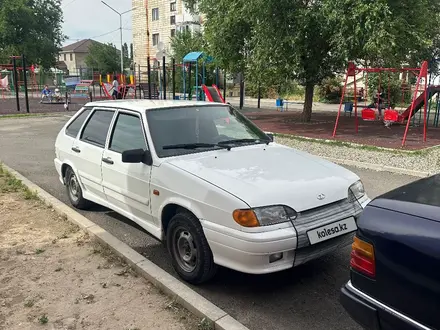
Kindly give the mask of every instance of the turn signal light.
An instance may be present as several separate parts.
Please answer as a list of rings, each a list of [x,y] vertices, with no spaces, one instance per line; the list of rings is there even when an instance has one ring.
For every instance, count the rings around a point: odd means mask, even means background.
[[[375,277],[375,263],[374,248],[372,244],[366,242],[355,236],[352,246],[351,258],[350,263],[351,268],[357,271],[370,277]]]
[[[259,227],[260,225],[256,216],[253,210],[235,210],[233,213],[233,217],[236,222],[242,226],[247,227]]]

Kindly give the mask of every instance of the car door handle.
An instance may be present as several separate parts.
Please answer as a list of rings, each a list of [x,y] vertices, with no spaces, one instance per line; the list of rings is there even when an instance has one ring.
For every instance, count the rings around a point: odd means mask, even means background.
[[[111,158],[107,157],[109,158],[102,158],[102,160],[103,162],[111,165],[115,163],[114,162]]]
[[[75,152],[78,153],[82,152],[81,151],[78,147],[74,147],[70,148]]]

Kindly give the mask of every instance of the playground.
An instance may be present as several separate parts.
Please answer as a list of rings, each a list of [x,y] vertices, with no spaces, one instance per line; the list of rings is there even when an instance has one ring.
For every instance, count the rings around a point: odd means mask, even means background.
[[[301,121],[301,111],[277,112],[272,110],[256,111],[249,110],[245,112],[247,117],[263,130],[281,134],[285,134],[303,137],[333,141],[348,142],[370,146],[387,148],[400,149],[403,136],[405,131],[405,126],[399,125],[394,125],[387,129],[381,122],[363,121],[359,117],[359,129],[358,133],[354,133],[353,122],[353,117],[341,115],[339,121],[337,134],[333,139],[331,135],[335,124],[335,112],[314,112],[311,123],[305,123]],[[423,142],[423,126],[418,127],[410,127],[407,136],[405,149],[410,150],[421,150],[433,146],[440,145],[440,128],[429,127],[427,131],[427,141]]]
[[[289,100],[274,100],[275,110],[243,108],[244,91],[240,89],[240,99],[239,106],[247,116],[265,131],[304,137],[338,141],[388,148],[401,148],[417,150],[440,144],[440,130],[438,126],[440,107],[440,84],[435,82],[439,80],[440,76],[433,74],[432,66],[437,60],[423,62],[419,68],[372,68],[356,67],[354,63],[348,63],[345,79],[339,106],[335,105],[333,111],[314,111],[311,122],[302,123],[301,110],[294,106],[288,109]],[[164,99],[204,101],[226,103],[226,74],[215,67],[213,58],[201,52],[191,52],[186,55],[179,64],[173,59],[169,62],[164,56],[161,60],[148,58],[147,67],[136,66],[136,70],[127,74],[105,74],[93,73],[90,79],[81,79],[81,77],[67,77],[57,71],[53,72],[54,84],[41,92],[42,83],[47,84],[36,66],[26,67],[24,56],[12,57],[13,65],[0,65],[1,77],[0,114],[12,114],[21,112],[46,113],[78,110],[85,103],[95,100],[124,99]],[[397,77],[402,100],[396,107],[396,96],[391,97],[392,89],[391,79]],[[372,85],[368,82],[370,73],[370,80],[378,80],[378,85]]]

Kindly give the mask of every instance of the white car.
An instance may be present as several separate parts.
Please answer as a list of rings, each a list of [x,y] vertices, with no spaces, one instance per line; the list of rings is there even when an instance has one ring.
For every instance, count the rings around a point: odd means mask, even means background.
[[[245,273],[264,274],[288,269],[331,252],[351,243],[353,233],[357,228],[356,221],[362,210],[370,201],[358,176],[344,168],[309,154],[272,142],[272,136],[263,132],[243,115],[228,104],[176,101],[122,100],[89,103],[67,122],[58,135],[55,146],[56,156],[54,161],[60,180],[66,187],[70,202],[77,208],[85,208],[92,202],[108,207],[137,223],[159,240],[165,240],[176,272],[185,280],[192,283],[201,283],[211,278],[219,265]]]

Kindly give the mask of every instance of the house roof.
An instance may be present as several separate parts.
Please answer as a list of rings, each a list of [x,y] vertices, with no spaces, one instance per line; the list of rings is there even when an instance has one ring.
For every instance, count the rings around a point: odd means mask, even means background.
[[[89,49],[89,48],[92,44],[96,42],[96,41],[89,39],[85,39],[83,40],[82,40],[66,46],[62,48],[62,52],[82,53],[88,53]]]

